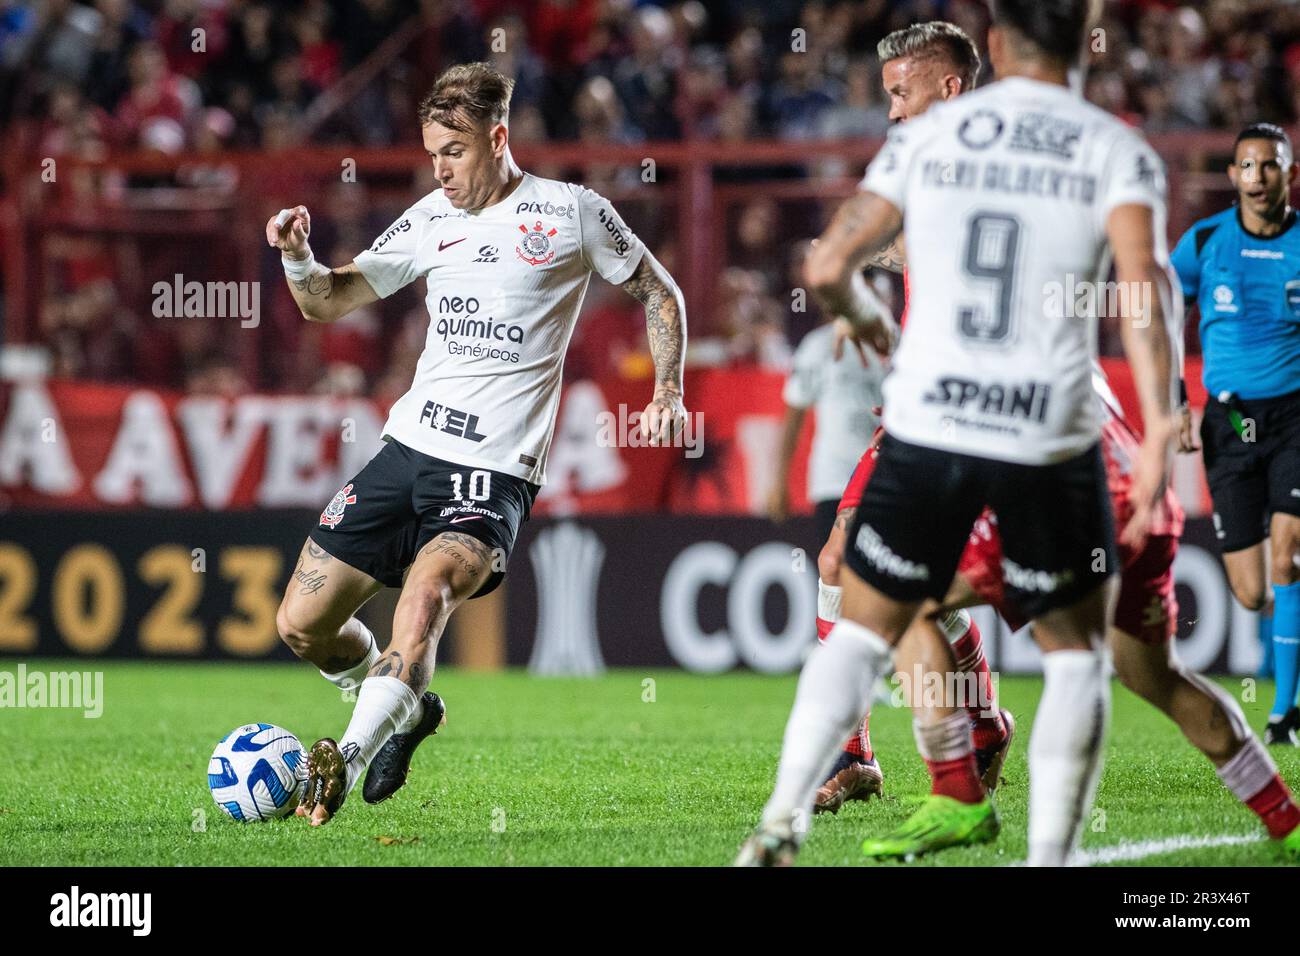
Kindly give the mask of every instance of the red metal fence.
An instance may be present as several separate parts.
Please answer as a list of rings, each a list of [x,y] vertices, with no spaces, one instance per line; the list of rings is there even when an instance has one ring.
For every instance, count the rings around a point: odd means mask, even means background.
[[[228,336],[248,381],[259,388],[295,387],[295,362],[305,361],[302,324],[262,236],[264,221],[279,208],[301,202],[314,211],[313,243],[322,262],[346,262],[433,185],[427,157],[421,149],[354,149],[318,147],[290,151],[173,156],[134,154],[93,162],[36,156],[15,129],[16,149],[5,150],[7,194],[0,198],[0,228],[4,252],[5,342],[40,342],[44,310],[61,294],[91,278],[110,279],[122,307],[139,317],[140,334],[149,335],[153,284],[180,274],[199,281],[262,281],[261,327]],[[722,280],[732,268],[755,270],[765,278],[768,294],[786,312],[792,335],[801,331],[786,296],[798,282],[790,261],[796,243],[819,233],[838,199],[850,194],[879,141],[833,142],[694,142],[633,145],[518,145],[514,151],[521,166],[540,175],[581,181],[609,196],[635,231],[668,263],[685,291],[694,337],[726,336],[729,331]],[[1198,218],[1223,207],[1233,198],[1222,169],[1232,147],[1231,133],[1188,133],[1152,138],[1169,167],[1171,241]]]

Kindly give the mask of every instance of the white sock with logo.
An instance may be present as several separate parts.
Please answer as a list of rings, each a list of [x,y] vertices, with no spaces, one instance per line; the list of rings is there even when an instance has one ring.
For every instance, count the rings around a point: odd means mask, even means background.
[[[346,731],[339,743],[347,762],[347,791],[350,792],[364,770],[393,733],[408,722],[412,714],[419,712],[420,701],[414,691],[398,678],[387,676],[370,676],[362,682],[353,714]]]
[[[340,672],[331,674],[320,670],[321,676],[341,689],[357,688],[381,655],[376,638],[367,626],[354,617],[344,624],[344,629],[351,627],[357,629],[370,646],[365,655],[357,664]]]
[[[1065,866],[1089,812],[1100,776],[1110,704],[1110,688],[1104,656],[1099,652],[1080,650],[1061,650],[1043,654],[1044,687],[1034,720],[1028,756],[1030,778],[1028,866]]]
[[[845,738],[860,721],[869,704],[876,680],[892,667],[892,649],[882,637],[858,623],[841,619],[824,642],[813,650],[801,674],[792,712],[786,728],[775,788],[762,814],[763,824],[787,823],[792,825],[800,842],[808,824],[817,787],[824,782]]]

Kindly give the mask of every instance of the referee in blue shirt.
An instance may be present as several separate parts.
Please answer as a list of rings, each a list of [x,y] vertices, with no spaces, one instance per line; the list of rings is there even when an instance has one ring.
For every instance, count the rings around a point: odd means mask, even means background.
[[[1288,196],[1298,173],[1289,136],[1278,126],[1257,123],[1238,135],[1228,175],[1239,196],[1236,205],[1195,224],[1180,240],[1171,258],[1188,300],[1198,302],[1205,385],[1209,396],[1200,434],[1217,531],[1234,596],[1248,609],[1261,610],[1267,605],[1266,571],[1273,585],[1276,694],[1265,733],[1266,743],[1300,746],[1300,714],[1295,705],[1300,659],[1300,571],[1295,563],[1300,549],[1300,230]],[[1271,561],[1264,552],[1264,539],[1271,538]]]

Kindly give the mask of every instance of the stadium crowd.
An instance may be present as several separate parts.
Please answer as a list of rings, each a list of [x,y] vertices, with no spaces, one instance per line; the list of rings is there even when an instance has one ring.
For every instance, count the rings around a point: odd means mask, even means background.
[[[0,0],[0,129],[23,127],[37,156],[89,158],[140,150],[214,157],[211,164],[189,168],[190,183],[222,183],[221,153],[335,143],[376,146],[418,143],[416,104],[438,72],[454,62],[486,58],[515,79],[511,133],[527,142],[630,143],[671,140],[794,140],[882,136],[890,123],[873,47],[889,30],[924,19],[950,19],[982,39],[988,14],[979,0],[791,0],[640,3],[626,0],[44,0],[30,4]],[[1237,127],[1260,119],[1288,124],[1300,117],[1300,5],[1272,0],[1209,0],[1198,5],[1124,0],[1109,2],[1085,89],[1090,99],[1149,133]],[[122,264],[90,238],[62,237],[48,253],[62,264],[39,295],[38,338],[49,347],[56,374],[218,391],[243,390],[239,363],[217,333],[182,323],[159,335],[140,335],[151,320],[124,301]],[[760,198],[740,206],[727,229],[727,262],[719,271],[711,327],[727,340],[713,360],[786,367],[794,343],[817,317],[790,317],[789,303],[802,250],[797,237],[816,233],[816,222],[797,230],[776,201]],[[302,328],[295,311],[269,323],[284,360],[253,386],[389,394],[404,388],[422,336],[419,303],[409,298],[330,329]],[[635,302],[595,284],[580,325],[570,371],[644,370],[647,359]],[[360,187],[323,196],[321,259],[346,261],[385,227],[395,210],[370,208]],[[676,254],[669,223],[644,236],[668,264]],[[594,172],[582,175],[597,190],[618,184]]]

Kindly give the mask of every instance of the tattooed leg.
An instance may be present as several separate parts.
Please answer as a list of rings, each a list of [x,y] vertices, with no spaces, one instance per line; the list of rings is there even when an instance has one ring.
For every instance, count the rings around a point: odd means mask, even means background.
[[[446,712],[437,696],[425,693],[432,675],[437,643],[453,610],[464,600],[474,593],[493,571],[493,550],[476,538],[456,532],[444,532],[423,548],[410,569],[394,616],[393,639],[387,651],[374,663],[361,687],[349,726],[339,743],[345,766],[346,788],[349,792],[380,753],[374,769],[380,771],[376,780],[367,779],[365,798],[372,802],[386,798],[404,783],[411,754],[420,741],[432,733]],[[312,809],[313,824],[330,813],[318,806]]]
[[[368,575],[334,558],[309,539],[304,545],[288,582],[277,615],[277,626],[280,637],[298,657],[315,665],[331,680],[340,675],[347,677],[350,670],[366,661],[374,644],[373,634],[353,614],[383,586]],[[368,662],[359,675],[351,675],[351,683],[360,681],[369,667]]]
[[[403,681],[418,695],[425,690],[432,675],[437,645],[451,614],[459,604],[473,594],[494,571],[497,558],[487,544],[467,534],[449,531],[440,534],[422,548],[410,570],[394,615],[393,638],[389,650],[376,666],[387,669],[386,673]]]

